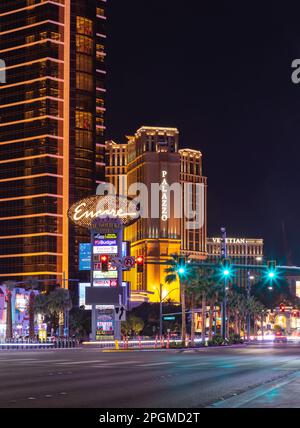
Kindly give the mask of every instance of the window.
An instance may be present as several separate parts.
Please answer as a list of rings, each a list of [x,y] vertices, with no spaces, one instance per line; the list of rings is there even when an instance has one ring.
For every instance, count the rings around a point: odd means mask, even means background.
[[[93,121],[92,114],[87,112],[82,112],[76,111],[76,128],[90,130],[90,131],[93,130]]]
[[[104,9],[97,7],[97,15],[101,16],[105,16],[105,14]]]
[[[77,72],[76,75],[76,88],[82,90],[92,92],[93,90],[93,79],[91,75],[85,73]]]
[[[93,51],[93,40],[85,36],[77,35],[76,38],[76,48],[77,52],[84,53],[88,55],[92,55]]]
[[[84,72],[91,73],[93,72],[93,62],[91,57],[89,56],[78,53],[76,56],[76,70]]]
[[[77,33],[92,37],[93,35],[93,25],[92,21],[86,18],[78,16],[77,18],[76,27]]]

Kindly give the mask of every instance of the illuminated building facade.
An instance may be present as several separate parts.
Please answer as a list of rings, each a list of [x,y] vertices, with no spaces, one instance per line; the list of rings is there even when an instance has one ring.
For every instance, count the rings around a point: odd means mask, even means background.
[[[105,166],[104,122],[105,66],[105,0],[2,0],[0,6],[0,57],[6,62],[6,83],[0,85],[0,161],[1,165],[0,182],[0,280],[12,279],[21,280],[33,276],[46,280],[54,279],[66,286],[63,278],[77,278],[78,255],[78,242],[87,238],[85,232],[69,225],[67,211],[72,202],[95,193],[96,183],[104,180]]]
[[[121,195],[125,195],[127,192],[127,148],[128,148],[127,144],[118,144],[113,141],[107,141],[106,144],[106,181],[112,184],[114,187],[116,194]]]
[[[128,196],[137,194],[129,188],[136,183],[142,183],[148,190],[148,195],[141,205],[148,208],[148,215],[141,218],[134,224],[128,227],[125,232],[126,240],[131,241],[131,255],[136,256],[144,256],[146,263],[143,274],[134,269],[126,274],[126,281],[130,281],[133,299],[143,301],[158,301],[160,284],[163,285],[164,294],[174,301],[179,301],[179,283],[165,285],[165,266],[156,263],[166,261],[174,254],[192,255],[203,260],[206,256],[206,178],[202,176],[202,156],[200,152],[189,150],[179,150],[179,131],[175,128],[149,127],[141,127],[134,136],[128,137],[127,144],[106,143],[106,180],[114,185],[119,191],[125,187],[119,184],[127,181]],[[186,231],[186,220],[182,219],[184,203],[186,199],[184,192],[189,192],[190,201],[196,211],[203,209],[203,223],[196,229]],[[175,205],[176,194],[172,191],[167,195],[167,188],[177,184],[182,185],[180,213]],[[204,199],[203,205],[197,205],[195,195],[196,184],[202,184]],[[153,183],[159,184],[160,188],[156,192],[158,199],[158,209],[154,215],[154,204],[152,197],[155,192],[150,190]],[[191,184],[189,190],[182,187],[186,182]],[[124,155],[127,160],[124,164]]]
[[[226,242],[227,250],[227,256],[233,264],[261,265],[263,264],[264,250],[264,243],[263,239],[232,238],[227,238]],[[221,238],[207,238],[207,248],[208,260],[213,261],[221,261]],[[232,282],[241,287],[247,287],[248,275],[247,270],[243,269],[236,271]],[[251,281],[258,281],[260,271],[254,269],[250,271]]]
[[[206,211],[207,207],[207,178],[203,177],[202,168],[202,155],[200,151],[188,149],[179,150],[181,166],[180,169],[180,179],[183,191],[183,206],[191,204],[193,210],[196,210],[200,215],[199,221],[204,224],[202,227],[190,228],[188,226],[188,220],[186,216],[183,216],[181,223],[181,253],[189,257],[202,259],[206,258],[206,248],[207,226],[206,221],[207,215]],[[199,199],[197,196],[197,188],[203,193]],[[192,186],[187,188],[186,186]]]

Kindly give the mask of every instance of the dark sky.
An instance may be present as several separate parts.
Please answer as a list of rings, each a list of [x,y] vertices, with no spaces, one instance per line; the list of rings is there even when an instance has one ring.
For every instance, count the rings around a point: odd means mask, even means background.
[[[108,45],[108,110],[107,115],[108,137],[120,142],[124,140],[124,135],[132,133],[142,125],[177,126],[180,130],[180,146],[198,149],[203,152],[204,172],[208,179],[208,226],[210,235],[218,234],[220,226],[226,225],[229,236],[265,237],[267,255],[284,263],[285,249],[281,222],[285,222],[288,245],[292,250],[293,262],[300,264],[300,201],[299,197],[300,169],[300,85],[294,85],[291,80],[291,64],[294,58],[300,58],[300,5],[291,1],[264,1],[161,0],[157,1],[135,0],[109,0]]]

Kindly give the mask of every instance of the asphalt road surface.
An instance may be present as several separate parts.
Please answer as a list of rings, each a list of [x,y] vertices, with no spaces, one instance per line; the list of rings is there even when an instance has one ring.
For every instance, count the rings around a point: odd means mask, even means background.
[[[233,399],[235,403],[240,397],[244,397],[241,407],[247,407],[247,393],[253,402],[253,392],[266,388],[276,382],[284,382],[291,377],[300,375],[300,345],[271,344],[269,345],[254,345],[235,348],[220,348],[180,351],[166,351],[104,352],[95,348],[89,348],[31,351],[0,351],[0,408],[36,408],[40,407],[89,408],[181,408],[226,407],[230,407]],[[294,403],[294,407],[300,407],[300,396],[298,392],[299,402]]]

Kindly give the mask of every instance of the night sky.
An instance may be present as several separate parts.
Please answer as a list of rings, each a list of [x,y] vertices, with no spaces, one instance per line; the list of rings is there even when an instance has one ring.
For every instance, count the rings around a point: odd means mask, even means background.
[[[133,133],[141,125],[177,126],[180,131],[180,146],[202,150],[204,173],[208,178],[208,220],[209,236],[218,235],[221,226],[226,225],[229,236],[261,237],[265,239],[266,255],[284,263],[287,249],[291,249],[293,264],[300,264],[300,203],[298,190],[300,181],[300,86],[291,82],[291,62],[300,56],[300,2],[242,1],[162,0],[158,1],[134,0],[109,0],[108,43],[108,88],[107,137],[123,143],[124,135]],[[286,240],[282,231],[283,222],[286,230]]]

